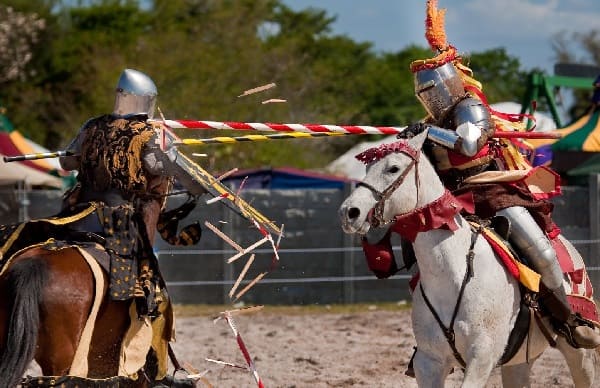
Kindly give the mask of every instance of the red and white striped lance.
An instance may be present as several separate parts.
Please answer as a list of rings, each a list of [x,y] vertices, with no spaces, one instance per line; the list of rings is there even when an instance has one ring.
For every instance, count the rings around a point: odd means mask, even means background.
[[[263,123],[225,122],[194,120],[150,120],[151,123],[161,124],[173,129],[195,129],[218,130],[250,131],[312,133],[310,134],[326,133],[355,134],[394,135],[401,133],[406,130],[407,126],[400,127],[382,126],[344,125],[314,124],[301,124]],[[561,134],[548,132],[495,131],[494,138],[522,138],[526,139],[547,138],[560,138]]]
[[[202,129],[225,130],[256,131],[279,132],[329,133],[360,134],[391,135],[398,134],[404,131],[407,127],[373,126],[351,125],[304,124],[259,123],[229,122],[203,121],[195,120],[170,120],[152,120],[153,122],[160,123],[174,129]]]

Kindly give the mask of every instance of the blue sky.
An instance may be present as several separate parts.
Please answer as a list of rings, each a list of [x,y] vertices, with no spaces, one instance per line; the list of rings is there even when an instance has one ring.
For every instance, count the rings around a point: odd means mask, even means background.
[[[538,67],[553,73],[554,55],[551,43],[552,36],[560,31],[575,32],[588,32],[594,29],[600,30],[600,2],[596,0],[438,0],[438,6],[446,9],[446,29],[449,42],[455,46],[461,53],[476,52],[504,46],[509,54],[519,58],[524,69]],[[285,4],[295,10],[311,7],[325,9],[330,16],[338,16],[333,26],[333,33],[347,35],[357,41],[371,41],[377,51],[397,51],[411,44],[427,45],[424,35],[425,0],[284,0]]]

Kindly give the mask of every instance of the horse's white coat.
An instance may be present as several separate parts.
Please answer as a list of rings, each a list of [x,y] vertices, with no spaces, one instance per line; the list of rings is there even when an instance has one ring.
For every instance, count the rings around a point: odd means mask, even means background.
[[[492,370],[497,364],[502,355],[519,310],[520,294],[517,281],[507,273],[486,241],[480,236],[475,243],[474,274],[466,287],[454,326],[457,349],[466,363],[462,387],[484,387]],[[420,284],[446,327],[450,324],[466,269],[466,258],[471,242],[471,228],[462,217],[456,216],[459,228],[456,232],[445,230],[435,230],[419,233],[413,243],[420,274]],[[417,287],[413,295],[412,325],[418,349],[413,362],[419,387],[441,387],[452,368],[460,367],[443,333]],[[388,220],[434,201],[442,195],[444,187],[433,167],[422,153],[419,162],[385,203],[384,219]],[[503,383],[505,387],[528,387],[530,366],[549,345],[537,326],[533,324],[533,330],[517,355],[502,369]],[[339,209],[344,232],[366,234],[369,228],[368,214],[378,200],[370,189],[362,186],[355,189]],[[590,387],[594,378],[596,357],[594,350],[574,349],[558,336],[558,347],[567,361],[576,387]],[[369,165],[364,182],[382,192],[409,166],[410,158],[402,153],[393,153]],[[412,148],[420,149],[425,138],[424,133],[410,140]],[[569,250],[575,250],[569,243]]]

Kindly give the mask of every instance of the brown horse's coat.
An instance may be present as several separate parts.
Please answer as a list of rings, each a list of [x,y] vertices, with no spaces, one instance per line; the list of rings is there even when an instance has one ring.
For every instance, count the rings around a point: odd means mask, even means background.
[[[14,386],[19,382],[29,363],[34,360],[39,364],[44,376],[59,376],[67,374],[72,363],[95,297],[95,282],[93,272],[76,247],[69,247],[58,250],[49,250],[35,246],[17,253],[10,260],[0,276],[0,361],[0,386]],[[105,292],[96,320],[88,357],[88,378],[103,379],[118,375],[121,342],[130,324],[129,308],[131,301],[115,301]],[[153,176],[149,178],[148,198],[140,207],[149,239],[153,242],[158,217],[165,203],[165,195],[170,190],[171,180],[163,176]],[[138,386],[146,386],[146,379],[141,375]],[[108,280],[104,276],[104,289],[108,289]],[[40,236],[40,242],[48,237]],[[21,279],[32,279],[28,283]]]
[[[22,252],[11,261],[11,267],[20,262],[34,259],[45,262],[48,276],[48,283],[40,298],[40,308],[39,323],[23,322],[25,324],[38,324],[39,328],[36,343],[35,359],[40,366],[44,375],[57,376],[68,373],[83,330],[94,299],[94,279],[89,266],[76,248],[68,248],[57,251],[50,251],[40,248],[32,248]],[[121,340],[129,325],[128,301],[114,301],[105,295],[97,317],[88,359],[89,363],[88,378],[104,378],[117,375]],[[0,299],[0,345],[4,348],[11,303],[5,298]],[[0,279],[0,290],[5,291],[5,280],[12,268],[8,268],[5,274]]]

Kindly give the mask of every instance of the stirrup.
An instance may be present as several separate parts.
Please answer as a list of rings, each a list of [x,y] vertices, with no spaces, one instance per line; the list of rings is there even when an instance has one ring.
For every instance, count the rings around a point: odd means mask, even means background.
[[[580,332],[578,329],[588,329],[593,331],[593,328],[585,324],[578,323],[574,320],[573,324],[563,323],[553,325],[557,334],[562,336],[571,346],[577,349],[581,348],[588,349],[594,349],[600,346],[600,337],[598,333],[594,333],[596,337],[595,339],[586,338],[585,334]]]
[[[573,337],[573,334],[570,326],[569,326],[565,323],[562,323],[558,324],[553,324],[554,330],[557,334],[563,337],[567,342],[570,345],[574,348],[579,348],[579,345],[578,345]]]

